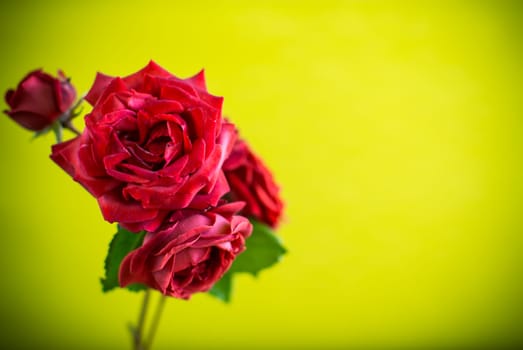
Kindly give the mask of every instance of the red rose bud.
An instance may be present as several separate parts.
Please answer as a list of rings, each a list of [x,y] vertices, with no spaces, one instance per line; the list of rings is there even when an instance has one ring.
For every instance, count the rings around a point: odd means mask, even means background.
[[[118,222],[131,231],[155,231],[171,211],[185,208],[204,209],[210,206],[216,206],[221,197],[230,190],[222,170],[223,163],[231,151],[236,135],[233,125],[222,121],[221,108],[223,99],[209,94],[206,90],[203,71],[190,79],[179,79],[151,61],[145,68],[125,78],[112,78],[99,74],[85,99],[94,106],[92,112],[85,117],[86,126],[82,135],[67,142],[53,146],[51,158],[97,199],[105,219],[110,222]]]
[[[245,239],[251,234],[252,226],[245,217],[233,215],[242,207],[243,203],[234,202],[207,211],[187,210],[177,211],[159,232],[147,233],[142,246],[128,254],[120,264],[119,280],[122,287],[132,283],[141,283],[172,297],[187,299],[194,293],[208,291],[227,271],[238,254],[245,250]]]
[[[58,79],[39,70],[35,70],[27,75],[19,84],[16,90],[9,90],[6,92],[5,99],[10,109],[3,112],[8,115],[16,122],[24,128],[35,131],[39,131],[49,126],[64,113],[70,109],[76,97],[76,93],[75,89],[61,71],[58,71]]]
[[[246,205],[241,215],[251,216],[275,229],[281,216],[283,208],[283,203],[279,196],[279,188],[275,183],[271,173],[258,156],[255,155],[243,140],[237,140],[230,155],[224,164],[223,169],[231,190],[230,197],[234,200],[244,201]]]

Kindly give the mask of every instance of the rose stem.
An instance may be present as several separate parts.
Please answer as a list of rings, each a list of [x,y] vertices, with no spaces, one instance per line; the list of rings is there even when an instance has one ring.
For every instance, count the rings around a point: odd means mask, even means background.
[[[80,135],[80,132],[73,126],[72,121],[73,119],[79,115],[80,115],[81,111],[82,110],[75,112],[75,111],[82,103],[84,100],[87,94],[83,94],[78,100],[64,115],[65,118],[61,120],[61,123],[63,127],[71,131],[77,135]]]
[[[56,140],[57,143],[61,143],[63,139],[62,128],[62,127],[59,123],[55,123],[54,125],[53,123],[53,130],[55,134]]]
[[[149,336],[144,344],[145,344],[144,349],[145,350],[149,350],[152,344],[155,334],[157,330],[165,302],[166,298],[162,293],[158,302],[154,317],[152,322],[151,327],[149,330]]]
[[[150,294],[150,290],[146,289],[145,291],[141,309],[140,312],[137,325],[133,331],[134,347],[135,350],[142,350],[146,348],[142,344],[142,334],[144,326],[147,311],[149,302]]]

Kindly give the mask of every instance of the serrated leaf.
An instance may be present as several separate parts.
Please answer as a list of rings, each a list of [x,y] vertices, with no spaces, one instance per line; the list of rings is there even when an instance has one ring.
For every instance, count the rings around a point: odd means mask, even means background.
[[[134,283],[126,286],[126,287],[129,291],[136,292],[142,291],[147,289],[148,288],[146,285],[139,283]]]
[[[233,273],[227,272],[212,288],[209,292],[210,294],[223,301],[227,303],[230,301],[231,290],[232,284],[232,274]]]
[[[282,255],[286,253],[286,249],[282,245],[280,241],[273,233],[269,227],[256,221],[252,220],[253,228],[252,234],[246,241],[246,250],[236,258],[231,267],[229,272],[245,272],[250,273],[255,276],[262,270],[267,268],[279,261]]]
[[[225,302],[229,303],[231,295],[233,279],[235,274],[245,272],[256,276],[260,271],[270,267],[279,261],[286,251],[278,238],[273,233],[269,227],[254,220],[250,220],[253,225],[253,231],[251,235],[246,241],[246,250],[237,257],[229,270],[213,287],[209,292],[213,296]]]
[[[133,233],[125,229],[118,225],[118,231],[114,236],[110,244],[107,256],[105,260],[105,278],[101,278],[102,288],[105,293],[119,286],[118,276],[120,265],[127,254],[133,250],[141,246],[145,235],[145,231],[138,233]],[[140,284],[133,284],[126,287],[132,291],[137,291],[145,289],[147,288]]]

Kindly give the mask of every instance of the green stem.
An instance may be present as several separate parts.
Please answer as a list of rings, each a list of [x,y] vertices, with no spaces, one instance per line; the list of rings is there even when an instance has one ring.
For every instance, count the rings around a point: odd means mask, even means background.
[[[55,134],[56,140],[57,143],[61,143],[63,139],[63,135],[61,123],[55,122],[52,127]]]
[[[77,111],[77,110],[85,99],[86,94],[85,94],[80,97],[76,103],[59,118],[61,127],[62,127],[71,131],[76,135],[80,135],[80,132],[76,129],[72,123],[72,120],[79,115],[80,115],[82,108],[81,109]]]
[[[165,295],[161,295],[159,300],[157,306],[153,320],[151,326],[149,330],[149,336],[144,343],[144,350],[148,350],[151,348],[153,341],[155,335],[158,327],[164,306],[166,298],[166,296]]]
[[[149,302],[150,296],[150,290],[146,288],[145,292],[136,328],[133,327],[132,331],[134,350],[145,350],[145,346],[143,344],[143,331]]]

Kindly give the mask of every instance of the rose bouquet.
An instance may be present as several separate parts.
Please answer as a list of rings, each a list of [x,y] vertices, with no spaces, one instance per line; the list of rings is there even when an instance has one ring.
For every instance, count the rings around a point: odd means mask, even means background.
[[[268,168],[240,136],[235,125],[222,116],[222,99],[207,92],[203,71],[188,79],[179,79],[152,61],[146,67],[126,77],[112,77],[98,73],[93,85],[85,96],[76,101],[76,89],[61,71],[54,77],[39,70],[29,73],[14,90],[8,90],[5,97],[9,109],[4,112],[20,125],[41,135],[53,130],[58,141],[52,148],[51,159],[95,198],[106,221],[119,224],[105,259],[105,277],[101,279],[103,291],[122,288],[145,293],[138,323],[131,328],[134,349],[150,348],[165,296],[186,299],[199,292],[207,292],[225,301],[229,301],[234,274],[244,272],[255,274],[277,262],[286,251],[273,233],[280,220],[283,207],[278,188]],[[144,318],[147,311],[150,290],[158,290],[162,296],[148,336],[143,336]],[[93,107],[85,116],[85,127],[81,133],[71,123],[80,113],[79,107],[84,99]],[[74,138],[63,141],[63,129],[76,133]]]

